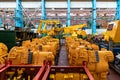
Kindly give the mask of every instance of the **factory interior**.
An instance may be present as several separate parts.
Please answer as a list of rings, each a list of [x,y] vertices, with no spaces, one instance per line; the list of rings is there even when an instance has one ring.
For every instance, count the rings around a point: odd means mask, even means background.
[[[0,0],[0,80],[120,80],[120,34],[120,20],[120,0]]]

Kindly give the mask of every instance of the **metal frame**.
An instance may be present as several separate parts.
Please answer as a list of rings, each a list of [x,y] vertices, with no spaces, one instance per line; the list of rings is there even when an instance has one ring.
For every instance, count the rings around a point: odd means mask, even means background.
[[[96,0],[92,0],[92,34],[96,34]]]
[[[21,0],[16,0],[16,4],[15,17],[15,27],[23,28],[24,26],[24,25],[23,12],[21,6]]]
[[[31,23],[35,26],[36,25],[32,22],[32,18],[36,15],[36,13],[40,11],[40,8],[36,8],[35,11],[34,10],[32,14],[28,14],[30,13],[30,10],[23,8],[23,5],[22,7],[23,11],[23,15],[27,17],[26,19],[29,19],[24,21],[26,21],[26,23],[25,27],[29,27],[30,22]]]
[[[36,77],[32,80],[39,80],[41,76],[41,79],[44,71],[45,71],[45,66],[40,66],[26,65],[7,65],[7,66],[1,69],[0,72],[0,80],[3,80],[5,76],[6,71],[12,68],[18,69],[21,68],[25,68],[27,70],[25,71],[29,71],[31,68],[35,68],[40,71],[38,72],[40,72],[42,73],[38,76],[40,77]],[[35,73],[38,73],[36,70]],[[34,74],[32,73],[28,72],[31,74]],[[39,69],[40,69],[41,70],[39,70]]]
[[[41,9],[39,5],[38,8],[34,8],[30,9],[24,7],[23,9],[23,6],[19,6],[22,8],[25,22],[26,23],[25,27],[27,27],[30,21],[34,26],[36,23],[39,23],[39,21],[41,18]],[[81,21],[80,21],[76,23],[76,21],[74,24],[73,19],[74,19],[78,20],[77,19],[83,20],[82,22],[84,22],[85,23],[88,17],[89,19],[89,16],[91,21],[92,21],[91,16],[92,18],[91,13],[91,8],[87,9],[87,8],[82,9],[84,10],[76,9],[71,9],[71,13],[76,14],[76,16],[72,16],[71,14],[71,25],[77,24],[80,23]],[[68,16],[58,16],[58,14],[65,13],[67,13],[67,9],[56,9],[54,10],[50,9],[46,9],[48,15],[49,13],[52,14],[57,14],[58,17],[55,16],[47,16],[47,19],[56,19],[60,18],[59,19],[65,26],[67,23],[67,19],[66,17]],[[0,15],[2,15],[3,23],[7,24],[5,23],[10,22],[12,26],[14,26],[14,22],[13,17],[14,14],[10,14],[13,13],[14,9],[15,8],[3,8],[1,9],[5,11],[1,12],[0,11]],[[101,13],[104,14],[106,13],[111,15],[113,16],[108,16],[104,17],[103,15],[103,17],[99,16],[97,16],[97,21],[99,20],[101,25],[101,22],[102,24],[104,20],[110,21],[111,18],[112,20],[116,17],[113,15],[115,13],[115,9],[112,8],[111,10],[111,8],[107,9],[103,9],[99,8],[101,9],[97,9],[97,12],[101,14]],[[88,14],[83,16],[82,16],[78,14],[82,14],[84,13]],[[62,21],[63,18],[65,21]],[[6,18],[4,15],[6,14]],[[9,13],[5,13],[6,12],[7,12]],[[9,15],[11,16],[8,16]],[[33,15],[35,16],[32,16]]]
[[[0,66],[0,80],[3,80],[5,76],[6,71],[9,70],[11,69],[9,68],[18,68],[16,69],[21,68],[25,68],[25,70],[29,71],[29,69],[33,68],[37,68],[38,69],[39,67],[39,70],[36,75],[33,79],[34,80],[47,80],[47,78],[48,78],[50,73],[51,73],[55,74],[56,72],[69,73],[67,72],[73,73],[77,73],[75,72],[80,73],[80,72],[83,73],[87,74],[87,75],[89,79],[90,80],[94,80],[93,76],[92,75],[88,69],[85,64],[85,63],[84,61],[83,66],[51,66],[52,62],[50,61],[45,61],[43,62],[43,66],[35,65],[12,65],[12,61],[6,61],[6,63],[5,64]],[[51,69],[55,69],[53,70],[51,72]]]
[[[120,0],[116,0],[116,2],[117,6],[115,7],[117,7],[116,10],[115,20],[120,20]]]
[[[71,11],[70,12],[71,4],[71,0],[68,0],[67,5],[68,6],[67,9],[67,26],[70,26],[71,22],[70,23],[71,19],[70,13]]]
[[[44,20],[46,19],[46,11],[45,4],[45,0],[41,0],[42,10],[41,9],[42,13],[41,11],[42,14],[41,19]],[[44,23],[42,26],[42,31],[44,27]]]
[[[74,73],[79,72],[77,73],[81,72],[87,74],[87,75],[89,79],[90,80],[94,80],[93,76],[92,75],[86,66],[85,65],[83,66],[48,66],[47,70],[46,70],[45,74],[42,79],[43,80],[47,80],[48,77],[50,73],[54,73],[53,74],[57,72],[67,73],[71,72],[69,73]],[[51,69],[55,69],[53,70],[51,72]]]
[[[2,15],[0,15],[0,26],[1,28],[3,23],[2,19]]]
[[[29,71],[27,72],[33,75],[33,72],[32,74],[30,70],[33,68],[36,68],[37,70],[36,72],[34,69],[35,73],[37,73],[33,79],[34,80],[41,80],[46,70],[46,64],[47,66],[49,62],[48,61],[44,61],[43,64],[43,66],[37,65],[14,65],[13,66],[12,61],[6,61],[5,64],[1,65],[0,66],[0,80],[3,80],[5,76],[6,72],[6,71],[11,69],[12,71],[12,68],[16,68],[14,69],[16,70],[20,68],[25,68],[26,71]]]

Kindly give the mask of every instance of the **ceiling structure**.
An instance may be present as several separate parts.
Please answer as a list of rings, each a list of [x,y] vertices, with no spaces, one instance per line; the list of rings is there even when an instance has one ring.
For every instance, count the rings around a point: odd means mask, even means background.
[[[74,8],[72,9],[71,10],[71,24],[79,24],[81,22],[87,22],[88,19],[91,18],[92,13],[92,9],[90,8]],[[105,26],[106,26],[107,21],[109,21],[109,20],[114,18],[115,14],[115,8],[97,8],[97,21],[98,21],[100,25]],[[48,19],[60,19],[62,23],[66,24],[67,8],[50,8],[46,9],[46,15]],[[2,16],[4,23],[8,23],[9,22],[13,24],[14,26],[13,22],[14,22],[13,18],[14,16],[14,12],[15,8],[1,8],[0,15],[2,15]],[[40,18],[41,18],[41,9],[37,12],[34,14],[33,14],[37,8],[26,8],[26,11],[25,16],[27,20],[28,16],[31,17],[34,23],[34,24],[38,23]],[[76,3],[74,3],[76,7],[77,4],[79,4],[79,2],[89,2],[93,0],[70,0]],[[67,0],[46,0],[46,1],[51,2],[64,2],[66,1],[67,3]],[[113,3],[117,0],[97,0],[99,4],[99,2],[102,2],[113,2]],[[22,2],[39,2],[42,0],[22,0]],[[14,4],[16,0],[0,0],[0,2],[14,2]],[[100,4],[100,6],[104,6],[101,3]],[[108,7],[108,5],[112,6],[109,4],[107,4]],[[27,5],[29,4],[27,3],[26,3]],[[65,5],[63,3],[61,4]],[[46,5],[49,6],[51,5]],[[2,4],[3,6],[3,3]]]
[[[15,0],[0,0],[0,2],[13,1],[17,1]],[[66,0],[45,0],[48,1],[68,1]],[[113,2],[117,0],[96,0],[99,1],[112,1]],[[73,1],[92,1],[90,0],[70,0]],[[24,1],[41,1],[39,0],[21,0]]]

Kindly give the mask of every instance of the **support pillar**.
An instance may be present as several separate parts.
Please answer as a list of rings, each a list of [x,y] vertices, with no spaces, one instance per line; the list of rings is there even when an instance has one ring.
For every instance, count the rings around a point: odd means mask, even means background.
[[[42,7],[41,5],[42,9],[42,15],[41,19],[44,20],[46,19],[46,12],[45,8],[46,10],[45,5],[45,0],[41,0],[41,3]],[[44,24],[42,24],[42,31],[44,28]]]
[[[120,20],[120,0],[116,0],[117,7],[116,10],[115,20]]]
[[[2,20],[2,15],[0,15],[0,26],[1,28],[3,23]]]
[[[67,5],[68,6],[67,9],[68,7],[67,11],[68,9],[67,16],[67,26],[70,26],[71,22],[70,24],[71,19],[70,12],[71,4],[71,0],[68,0]]]
[[[92,0],[92,34],[95,34],[96,32],[96,0]]]
[[[21,0],[16,0],[16,4],[15,17],[15,26],[21,28],[25,27],[24,26],[24,23],[23,25],[24,21],[23,18],[23,14],[21,4]]]

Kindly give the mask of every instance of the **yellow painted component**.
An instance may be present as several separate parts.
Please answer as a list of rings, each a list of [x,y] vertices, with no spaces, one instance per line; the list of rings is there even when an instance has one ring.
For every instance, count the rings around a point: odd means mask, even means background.
[[[6,54],[7,54],[8,50],[7,46],[3,43],[0,43],[0,56]]]
[[[54,74],[50,74],[50,80],[55,80],[55,75]]]
[[[49,37],[51,35],[55,35],[55,34],[54,30],[52,30],[48,32]]]
[[[30,68],[31,71],[34,71],[36,69],[34,68]]]
[[[98,51],[99,50],[99,46],[95,44],[91,44],[92,49]]]
[[[46,51],[47,49],[46,48],[48,48],[49,51],[49,47],[51,47],[51,49],[50,50],[52,50],[53,53],[56,54],[56,51],[59,50],[59,39],[54,39],[55,38],[45,37],[45,38],[41,38],[41,39],[33,39],[32,42],[29,41],[25,41],[22,43],[22,46],[25,46],[26,48],[31,49],[31,51],[36,51],[36,50],[39,50],[40,44],[43,47],[43,51]],[[45,48],[44,47],[45,47]],[[46,50],[45,50],[46,49]]]
[[[85,30],[78,30],[77,33],[77,35],[83,35],[81,36],[86,37],[87,34]]]
[[[21,69],[17,69],[18,76],[19,74],[20,76],[23,72],[23,70]]]
[[[101,51],[107,51],[107,49],[105,48],[101,48]]]
[[[4,64],[5,62],[5,61],[1,56],[0,58],[0,64]]]
[[[106,34],[105,36],[104,34],[104,39],[105,41],[109,41],[110,37]]]
[[[43,48],[42,51],[45,52],[52,52],[55,57],[57,52],[56,50],[57,50],[54,45],[43,45],[42,48]]]
[[[27,64],[28,62],[28,49],[25,47],[13,47],[10,51],[8,55],[8,59],[12,60],[12,64]]]
[[[6,72],[7,75],[11,75],[11,76],[16,73],[14,72]]]
[[[60,21],[58,20],[40,20],[40,22],[37,30],[36,33],[49,33],[49,35],[53,35],[54,34],[54,30],[52,25],[54,25],[54,27],[57,27],[57,24],[60,24]],[[42,24],[44,24],[44,29],[42,31]],[[49,28],[49,29],[48,30],[48,28]]]
[[[30,77],[31,76],[28,76],[28,80],[31,80]]]
[[[37,63],[38,65],[38,61],[39,55],[38,53],[40,52],[36,51],[33,53],[33,58],[32,63],[36,65]]]
[[[75,49],[74,48],[72,52],[71,48],[69,52],[70,52],[70,54],[72,63],[75,67],[75,65],[79,65],[82,66],[83,62],[84,61],[88,61],[87,57],[88,57],[87,51],[84,46],[79,46],[79,47]],[[74,53],[74,54],[73,55],[73,53]]]
[[[80,25],[75,25],[66,27],[63,29],[70,29],[74,30],[81,29],[87,26],[86,24],[78,24]]]
[[[74,77],[73,73],[68,73],[68,79],[70,80],[74,79]]]
[[[118,34],[120,34],[120,20],[119,20],[112,22],[108,23],[107,30],[105,33],[104,38],[105,40],[109,41],[109,39],[111,39],[115,42],[120,42],[120,38]]]
[[[76,32],[73,32],[72,35],[73,37],[77,37],[77,36]]]
[[[88,80],[88,76],[86,74],[80,73],[58,73],[54,74],[50,74],[49,79],[52,80]]]
[[[81,30],[80,36],[81,34],[84,38],[87,34],[85,30]]]
[[[36,33],[41,33],[42,24],[40,23],[42,23],[41,19],[37,30]]]
[[[64,78],[64,74],[62,73],[56,73],[55,77],[56,79],[54,80],[66,80]]]
[[[73,37],[77,37],[77,35],[79,35],[86,36],[86,32],[83,30],[78,30],[81,29],[87,26],[86,24],[78,24],[80,25],[76,25],[65,27],[64,29],[64,33],[62,34],[72,34]]]
[[[64,75],[64,80],[68,80],[69,78],[70,77],[66,74],[62,74]]]
[[[8,54],[8,48],[7,47],[4,43],[0,43],[0,64],[4,64],[5,62],[5,60]]]
[[[30,40],[27,40],[22,42],[22,46],[29,47],[31,46],[31,44]]]
[[[112,62],[114,59],[113,53],[110,51],[98,51],[100,60],[99,63],[96,63],[96,71],[94,72],[99,73],[104,72],[108,72],[109,67],[108,62]],[[104,68],[104,69],[103,70],[103,68]]]
[[[22,76],[23,75],[19,75],[18,77],[17,75],[17,80],[19,80]]]
[[[94,77],[95,80],[106,80],[107,78],[108,71],[109,67],[108,62],[112,62],[114,60],[114,56],[112,52],[110,51],[105,50],[107,49],[101,49],[103,50],[99,51],[99,47],[97,45],[88,43],[88,42],[83,40],[79,40],[76,38],[70,37],[66,37],[66,45],[68,53],[69,63],[72,66],[81,66],[83,62],[84,61],[88,63],[86,63],[88,68]],[[81,75],[82,79],[79,80],[86,80],[87,78],[86,74],[85,76]],[[90,49],[91,48],[93,49]]]
[[[80,80],[88,80],[88,76],[85,74],[80,74]]]
[[[13,80],[17,80],[17,78],[15,76]]]
[[[73,74],[74,78],[73,80],[80,80],[80,74],[79,73],[75,73]]]
[[[54,65],[54,56],[52,52],[43,52],[35,51],[37,52],[33,52],[33,64],[39,65],[43,65],[43,61],[46,60],[51,60],[53,65]]]
[[[25,80],[25,78],[22,79]]]
[[[34,64],[38,64],[42,65],[45,58],[45,60],[52,60],[53,66],[54,64],[54,58],[58,52],[59,48],[60,50],[59,45],[59,39],[55,39],[50,37],[43,37],[45,38],[37,39],[33,39],[31,43],[30,40],[24,41],[23,42],[21,47],[13,47],[10,51],[8,57],[8,59],[11,59],[13,64],[27,64],[28,62],[28,49],[30,49],[33,54],[32,63]],[[41,47],[41,51],[40,49]]]

